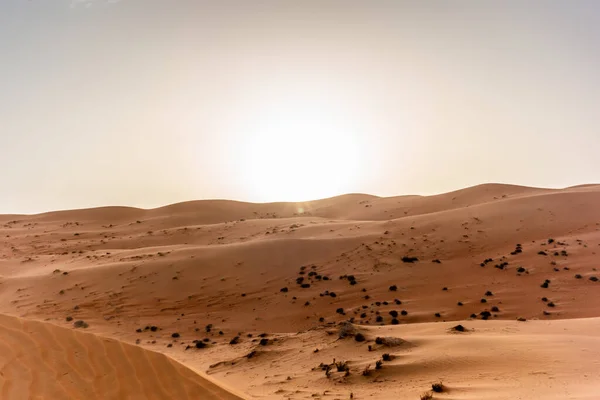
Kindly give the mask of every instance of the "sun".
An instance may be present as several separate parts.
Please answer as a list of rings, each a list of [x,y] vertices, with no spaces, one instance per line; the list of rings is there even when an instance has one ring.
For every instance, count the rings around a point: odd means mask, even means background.
[[[242,182],[249,197],[258,201],[301,201],[317,199],[352,192],[356,185],[359,172],[361,168],[361,146],[360,133],[349,121],[347,111],[316,101],[301,101],[295,100],[265,107],[254,115],[253,122],[244,135],[243,153],[241,163]]]

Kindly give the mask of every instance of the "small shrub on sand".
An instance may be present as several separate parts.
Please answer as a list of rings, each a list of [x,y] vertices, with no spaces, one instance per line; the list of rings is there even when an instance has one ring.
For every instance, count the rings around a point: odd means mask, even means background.
[[[432,390],[437,393],[440,393],[444,391],[444,387],[442,383],[441,382],[437,382],[432,384]]]
[[[382,356],[382,360],[387,362],[392,361],[392,356],[388,353],[384,353]]]
[[[86,322],[82,320],[77,320],[79,321],[75,321],[73,325],[76,328],[87,328],[90,326]]]
[[[364,342],[366,340],[365,336],[361,333],[357,333],[354,337],[355,341],[358,342]]]
[[[334,362],[337,372],[343,372],[349,370],[349,367],[347,366],[347,362],[344,361]]]
[[[406,257],[402,257],[402,261],[406,263],[413,263],[418,261],[418,259],[417,257],[413,257],[405,256]]]
[[[369,376],[371,373],[370,365],[367,365],[362,372],[362,376]]]
[[[426,392],[422,394],[421,393],[420,400],[432,400],[433,398],[433,396],[431,392]]]

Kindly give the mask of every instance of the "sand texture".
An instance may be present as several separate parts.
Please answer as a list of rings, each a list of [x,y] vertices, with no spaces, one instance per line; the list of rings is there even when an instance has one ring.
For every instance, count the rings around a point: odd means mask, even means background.
[[[557,190],[488,184],[434,196],[375,197],[356,193],[312,202],[255,204],[221,200],[187,202],[150,210],[122,207],[61,211],[35,215],[0,215],[0,330],[2,399],[52,398],[299,399],[418,399],[436,382],[443,382],[443,391],[432,395],[434,399],[600,399],[600,185],[589,185]],[[340,324],[350,320],[347,337],[339,338]],[[390,337],[391,344],[377,344],[376,337]],[[455,332],[452,327],[461,324],[467,331]]]

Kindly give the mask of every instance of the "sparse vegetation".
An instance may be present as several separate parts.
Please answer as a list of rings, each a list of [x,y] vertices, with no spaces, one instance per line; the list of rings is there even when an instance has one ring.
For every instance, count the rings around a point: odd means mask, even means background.
[[[334,362],[337,372],[343,372],[349,370],[349,368],[346,361],[340,361],[338,362]]]
[[[89,324],[82,320],[78,320],[73,323],[74,328],[84,328],[84,329],[89,327]]]
[[[413,263],[418,261],[418,258],[416,257],[403,256],[401,260],[406,263]]]
[[[540,286],[542,288],[548,288],[550,283],[550,280],[546,279]]]
[[[440,393],[441,393],[444,391],[444,387],[442,383],[443,382],[432,383],[432,388],[433,392]]]

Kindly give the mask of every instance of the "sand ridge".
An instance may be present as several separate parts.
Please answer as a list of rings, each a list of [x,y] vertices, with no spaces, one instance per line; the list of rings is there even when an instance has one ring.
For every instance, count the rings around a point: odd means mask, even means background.
[[[201,377],[193,371],[166,356],[114,340],[75,330],[71,330],[36,321],[29,321],[0,315],[0,392],[3,399],[45,398],[50,399],[198,399],[231,400],[240,398]]]
[[[547,398],[588,398],[599,387],[597,376],[575,366],[596,367],[596,332],[575,321],[585,321],[594,327],[600,310],[598,255],[600,244],[600,185],[591,185],[562,189],[541,189],[490,183],[436,196],[377,197],[358,193],[309,202],[256,204],[221,200],[187,202],[150,210],[116,207],[0,217],[0,312],[73,330],[74,319],[90,324],[86,331],[166,355],[246,393],[250,398],[349,398],[415,398],[431,383],[433,370],[454,389],[444,398],[535,398],[531,389]],[[385,373],[362,381],[358,369],[376,361],[361,343],[327,340],[327,332],[348,319],[373,337],[387,331],[416,345],[406,356],[410,363],[391,363]],[[329,358],[348,357],[353,368],[350,382],[337,382],[312,373],[315,347]],[[553,393],[537,388],[534,379],[544,363],[563,391]],[[448,326],[459,323],[477,328],[467,336],[479,344],[472,347],[447,333]],[[539,347],[538,340],[547,343],[548,357],[517,354]],[[509,359],[490,366],[478,359],[477,353],[488,359]],[[395,382],[392,388],[375,389],[379,380]],[[589,333],[584,338],[569,327],[572,323]],[[513,363],[523,363],[516,373]]]

